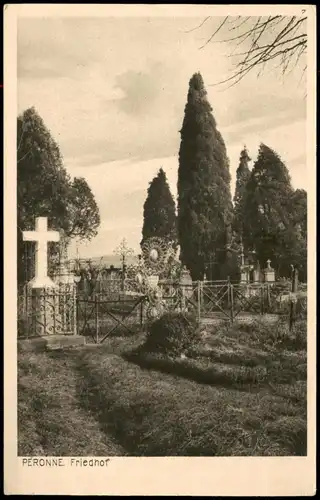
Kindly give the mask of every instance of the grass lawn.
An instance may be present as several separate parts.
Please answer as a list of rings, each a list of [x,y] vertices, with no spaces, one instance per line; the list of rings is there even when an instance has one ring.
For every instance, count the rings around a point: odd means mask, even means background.
[[[210,330],[202,343],[188,360],[171,360],[171,370],[151,364],[147,367],[128,360],[127,353],[143,341],[143,337],[107,339],[104,344],[47,353],[19,352],[18,411],[19,455],[106,456],[282,456],[306,454],[306,348],[298,345],[291,349],[288,345],[268,342],[255,332]],[[203,384],[200,378],[193,380],[192,371],[196,366],[198,371],[210,371],[212,377]],[[174,369],[184,363],[189,368],[183,373]],[[253,373],[263,374],[253,377]]]

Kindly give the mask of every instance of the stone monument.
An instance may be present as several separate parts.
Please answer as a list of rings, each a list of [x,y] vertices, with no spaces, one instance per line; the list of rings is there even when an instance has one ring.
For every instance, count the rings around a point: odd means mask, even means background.
[[[181,306],[181,311],[187,311],[188,307],[187,305],[188,303],[188,298],[192,297],[193,293],[193,284],[191,276],[189,272],[186,267],[187,266],[183,266],[180,277],[180,282],[179,282],[181,293],[181,301],[180,308]]]
[[[57,289],[57,285],[48,275],[48,265],[47,242],[58,242],[60,238],[59,232],[55,231],[48,231],[46,217],[37,217],[35,231],[23,231],[23,241],[32,241],[36,243],[35,260],[35,275],[27,286],[28,291],[27,293],[29,298],[27,308],[31,310],[32,324],[31,326],[34,333],[40,336],[50,334],[54,334],[55,330],[55,315],[56,307],[55,292]]]
[[[29,283],[31,288],[37,289],[50,288],[55,287],[55,284],[47,274],[48,269],[47,262],[48,264],[47,245],[48,242],[58,242],[60,239],[60,235],[58,231],[48,231],[47,224],[47,217],[38,217],[36,220],[36,227],[35,231],[23,231],[23,240],[36,242],[35,276]]]
[[[61,247],[59,264],[57,273],[54,280],[58,288],[58,292],[56,295],[56,316],[55,329],[56,333],[71,334],[76,334],[76,305],[77,281],[76,276],[70,270],[68,264],[68,240],[63,231],[60,232],[60,239]]]
[[[275,281],[275,271],[272,267],[271,269],[271,261],[269,258],[267,261],[267,266],[264,270],[264,281],[267,283],[274,283]]]
[[[260,283],[261,281],[261,274],[260,265],[259,261],[258,261],[253,271],[253,282],[256,283]]]
[[[59,319],[59,306],[57,300],[59,293],[59,287],[48,275],[48,253],[47,242],[57,242],[61,239],[58,231],[48,231],[47,217],[38,217],[36,220],[36,226],[35,231],[23,231],[23,237],[24,241],[32,241],[36,242],[35,269],[35,276],[28,284],[28,288],[30,292],[32,324],[33,333],[40,337],[44,337],[48,336],[53,337],[52,342],[47,342],[47,347],[52,346],[56,346],[61,347],[60,335],[56,335],[56,323]],[[81,342],[74,340],[74,344],[84,343],[83,339]]]

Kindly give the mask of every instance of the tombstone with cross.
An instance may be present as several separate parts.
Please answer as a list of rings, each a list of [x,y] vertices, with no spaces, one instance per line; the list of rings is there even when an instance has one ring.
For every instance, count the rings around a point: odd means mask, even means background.
[[[33,333],[41,336],[50,334],[63,333],[63,323],[61,315],[59,296],[59,287],[48,275],[48,242],[57,242],[61,239],[58,231],[48,231],[47,217],[38,217],[36,220],[36,227],[35,231],[23,231],[23,237],[24,241],[32,241],[36,243],[35,264],[35,277],[27,284],[30,291],[29,296],[31,300],[29,307],[31,313]]]
[[[55,287],[55,284],[48,275],[48,269],[47,265],[48,261],[48,250],[47,246],[48,242],[58,242],[60,239],[60,235],[58,231],[48,231],[47,222],[47,217],[38,217],[36,220],[36,227],[35,231],[23,231],[23,241],[32,241],[36,243],[35,264],[35,275],[29,284],[31,288],[39,289]]]

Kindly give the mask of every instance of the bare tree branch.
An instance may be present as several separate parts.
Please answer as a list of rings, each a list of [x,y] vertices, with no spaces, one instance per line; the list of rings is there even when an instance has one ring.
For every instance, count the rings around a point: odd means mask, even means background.
[[[250,49],[252,53],[253,52],[258,51],[264,49],[269,48],[269,45],[264,45],[266,46],[259,46],[255,48]],[[282,42],[277,43],[274,47],[276,47],[290,43],[287,40]],[[290,42],[295,40],[298,39],[303,38],[306,36],[304,35],[300,35],[290,39]],[[235,56],[245,56],[248,54],[248,50],[247,52],[240,53],[236,53]]]
[[[32,148],[30,148],[30,150],[25,153],[21,158],[17,160],[17,163],[20,163],[23,159],[27,157],[30,152],[31,152]]]
[[[249,17],[245,17],[244,20],[241,21],[241,23],[229,29],[229,31],[232,31],[238,29],[250,19],[250,15]],[[241,18],[241,16],[238,16],[238,18]]]
[[[205,43],[204,45],[200,47],[200,49],[204,48],[213,38],[222,28],[227,21],[228,20],[228,16],[226,16],[224,20],[222,22],[217,29]]]
[[[25,125],[23,117],[22,118],[22,125],[21,123],[22,132],[20,137],[18,146],[17,147],[17,152],[19,151],[21,146],[23,137],[24,137],[25,129]]]
[[[239,16],[232,18],[228,16],[223,19],[213,33],[199,49],[202,49],[211,42],[214,43],[231,43],[237,47],[231,49],[231,53],[228,57],[237,59],[234,65],[235,69],[230,77],[211,85],[218,85],[227,83],[238,84],[251,70],[258,69],[258,76],[263,72],[267,64],[277,58],[280,62],[279,66],[283,75],[287,75],[293,71],[306,51],[307,47],[307,36],[305,26],[307,17],[285,16],[276,15],[278,16],[260,17],[243,17]],[[226,37],[222,39],[214,39],[224,26],[229,33],[239,32],[236,36]],[[237,50],[240,45],[244,45],[245,41],[248,48],[240,52]],[[191,31],[200,29],[203,24],[208,21],[209,16],[198,26]]]
[[[254,55],[250,58],[241,62],[240,62],[238,66],[244,66],[244,65],[252,62],[257,58],[259,59],[255,62],[257,62],[261,60],[265,60],[265,59],[270,57],[271,60],[273,54],[272,54],[268,51],[262,51],[264,52],[260,53]],[[285,45],[294,41],[301,38],[301,36],[291,38],[290,42],[286,41],[275,45],[271,49],[274,50],[280,46]],[[277,52],[278,55],[285,54],[288,52],[288,48],[284,48]],[[302,39],[301,43],[299,43],[295,46],[301,46],[305,49],[304,41]]]
[[[252,35],[256,30],[261,28],[266,24],[270,23],[270,21],[265,21],[265,22],[259,25],[249,29],[244,33],[231,38],[226,39],[222,40],[217,40],[216,43],[222,43],[239,40],[248,36]],[[222,27],[224,23],[223,21],[216,32],[205,42],[208,43],[217,33]],[[201,46],[200,49],[202,48]]]
[[[193,28],[190,30],[185,31],[185,33],[190,33],[202,27],[211,17],[212,16],[207,16],[197,27]]]

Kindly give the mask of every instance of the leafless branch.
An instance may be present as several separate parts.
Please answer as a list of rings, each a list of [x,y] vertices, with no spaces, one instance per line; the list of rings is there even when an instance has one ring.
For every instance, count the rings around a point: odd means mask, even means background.
[[[190,30],[185,31],[185,33],[190,33],[202,27],[211,17],[212,16],[207,16],[199,25],[194,28],[193,28]]]
[[[19,152],[26,129],[25,125],[24,116],[20,116],[22,117],[18,118],[18,124],[20,120],[21,126],[21,135],[19,141],[19,143],[17,147],[17,152]]]
[[[21,145],[24,134],[24,128],[22,124],[22,132],[20,137],[18,146],[17,147],[17,153],[20,149]]]
[[[200,47],[200,49],[204,48],[214,37],[222,28],[227,21],[229,16],[226,16],[222,22],[218,27],[211,37],[206,41],[204,45]]]
[[[229,15],[223,19],[213,33],[199,49],[202,49],[211,42],[214,43],[224,43],[235,42],[231,44],[236,46],[228,57],[239,58],[234,65],[235,69],[230,77],[211,85],[218,85],[228,83],[232,83],[228,88],[238,83],[251,71],[255,69],[259,70],[258,77],[269,62],[277,58],[280,62],[279,66],[283,75],[291,73],[297,65],[307,48],[307,34],[303,29],[307,18],[306,16],[298,18],[295,16],[279,16],[260,17],[254,18],[255,23],[251,22],[252,18],[238,16],[232,19]],[[237,36],[225,37],[215,40],[217,34],[221,31],[224,26],[228,33],[238,32]],[[249,43],[248,48],[240,52],[236,49],[241,45],[243,46],[245,42]],[[206,18],[201,24],[192,30],[200,29],[209,18]]]
[[[31,151],[32,148],[30,148],[30,150],[25,153],[21,158],[17,160],[17,163],[19,163],[25,158],[26,158]]]
[[[231,30],[228,31],[232,31],[238,29],[250,19],[250,17],[245,17],[244,20],[241,21],[240,24],[236,25],[229,29]],[[238,18],[241,18],[241,16],[238,16]]]

